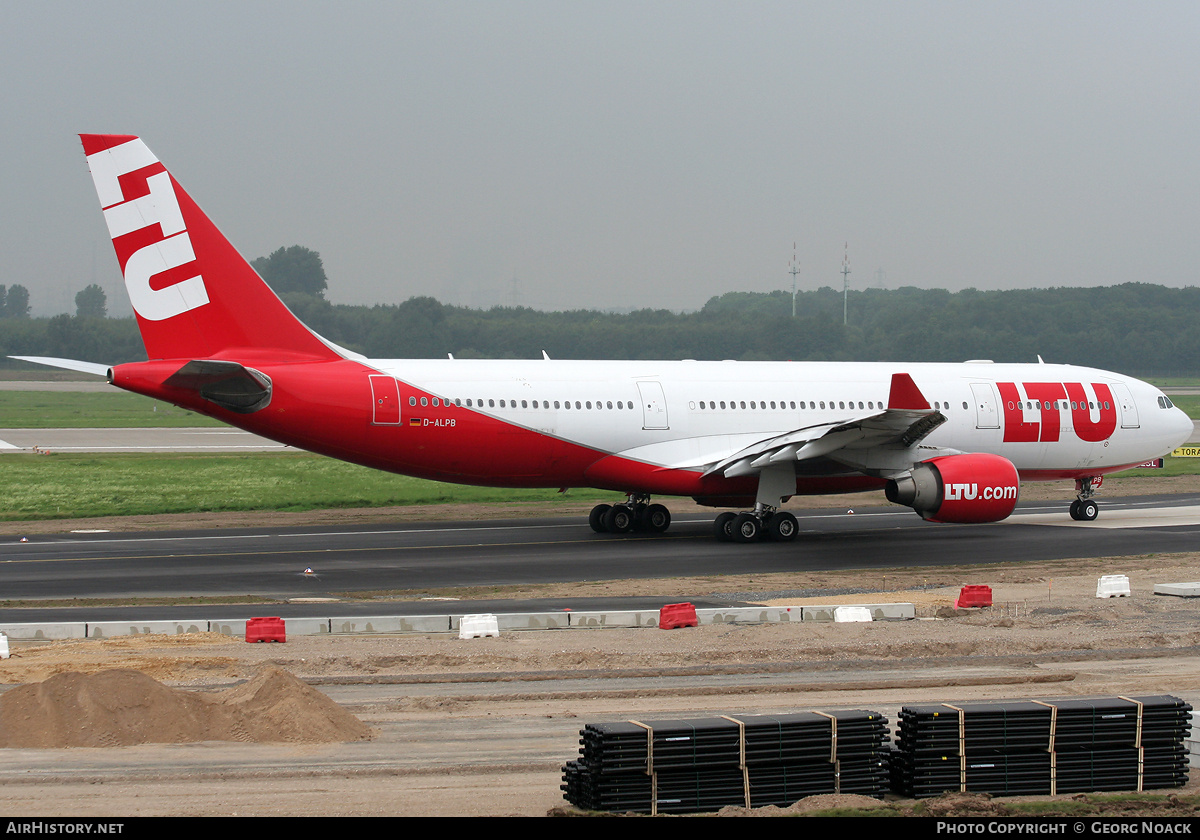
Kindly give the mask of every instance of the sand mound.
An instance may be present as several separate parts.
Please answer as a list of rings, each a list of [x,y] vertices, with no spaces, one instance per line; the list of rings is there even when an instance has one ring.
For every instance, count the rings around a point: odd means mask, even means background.
[[[0,696],[0,747],[33,748],[124,746],[147,743],[178,743],[220,740],[267,742],[315,742],[369,740],[370,729],[331,700],[284,671],[269,666],[244,685],[223,692],[201,693],[169,688],[137,670],[117,669],[88,674],[73,672],[58,674],[40,683],[19,686]]]

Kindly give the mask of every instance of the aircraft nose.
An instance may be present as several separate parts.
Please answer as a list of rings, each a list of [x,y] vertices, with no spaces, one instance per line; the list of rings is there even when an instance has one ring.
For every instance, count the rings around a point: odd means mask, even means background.
[[[1176,446],[1184,444],[1195,438],[1200,437],[1200,429],[1197,429],[1196,423],[1184,412],[1176,406],[1174,410],[1176,416],[1172,418],[1173,420],[1172,427],[1173,431],[1177,431],[1179,436],[1179,441]]]

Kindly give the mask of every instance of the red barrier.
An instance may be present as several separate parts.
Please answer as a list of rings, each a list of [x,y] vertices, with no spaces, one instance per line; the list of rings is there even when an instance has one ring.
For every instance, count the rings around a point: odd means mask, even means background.
[[[249,619],[246,623],[245,642],[285,642],[285,621],[279,617],[257,617]]]
[[[674,629],[682,627],[693,627],[698,626],[698,620],[695,608],[691,603],[664,605],[660,610],[659,629]]]
[[[992,607],[992,592],[990,586],[984,585],[964,585],[961,590],[956,606],[960,608],[981,607]]]

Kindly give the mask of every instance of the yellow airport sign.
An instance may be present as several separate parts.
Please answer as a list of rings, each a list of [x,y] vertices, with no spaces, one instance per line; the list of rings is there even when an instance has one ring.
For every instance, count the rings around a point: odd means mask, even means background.
[[[1172,457],[1200,457],[1200,446],[1196,445],[1189,445],[1180,447],[1174,450],[1171,454]]]

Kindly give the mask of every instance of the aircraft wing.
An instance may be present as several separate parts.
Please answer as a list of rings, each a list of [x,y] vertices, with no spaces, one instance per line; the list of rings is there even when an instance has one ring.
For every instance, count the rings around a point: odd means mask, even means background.
[[[852,415],[843,420],[806,427],[758,441],[708,466],[704,475],[720,473],[729,478],[754,474],[776,464],[825,457],[859,467],[875,462],[877,469],[905,469],[915,461],[909,450],[945,421],[945,415],[930,406],[908,374],[893,374],[888,408],[863,415]]]

